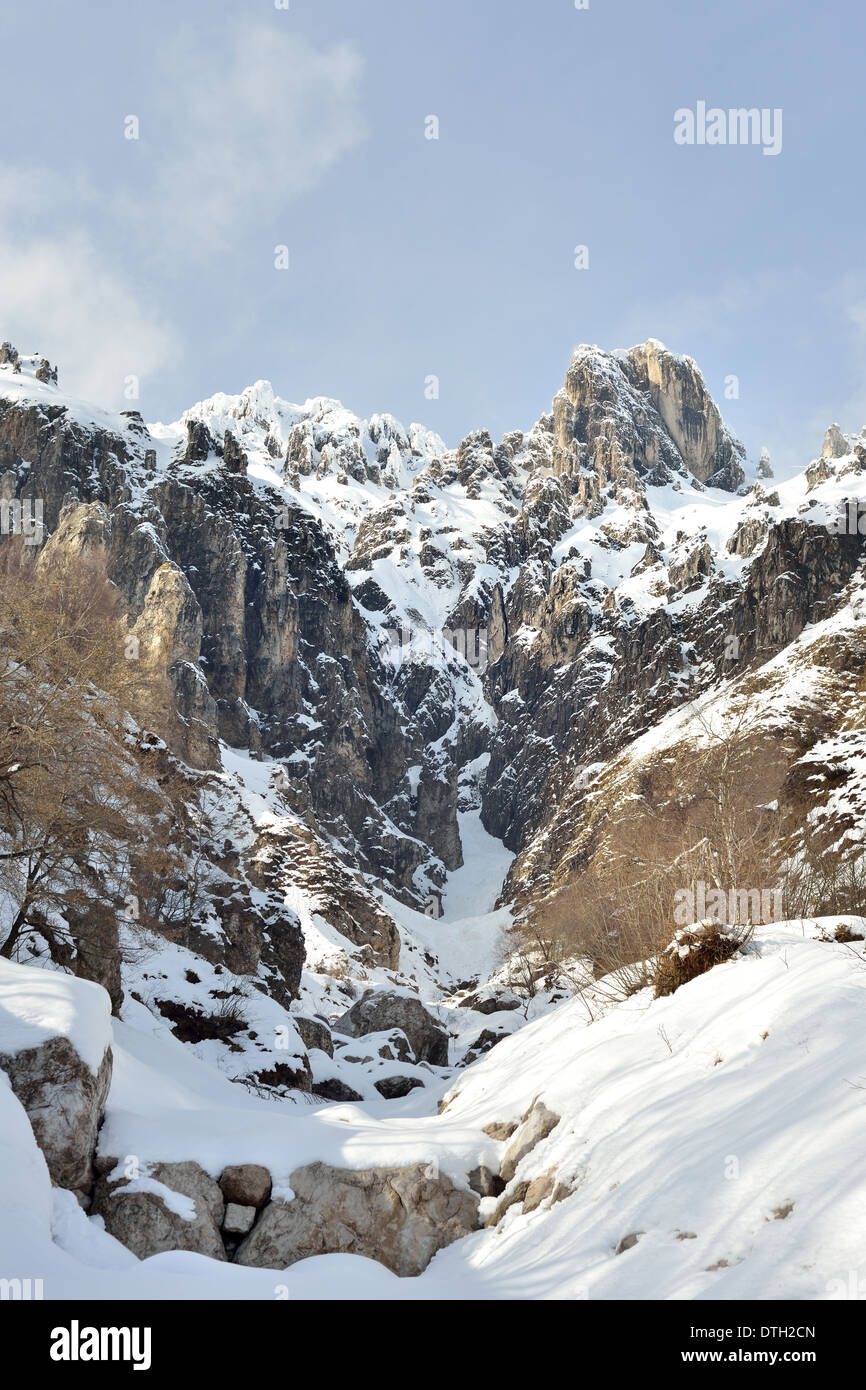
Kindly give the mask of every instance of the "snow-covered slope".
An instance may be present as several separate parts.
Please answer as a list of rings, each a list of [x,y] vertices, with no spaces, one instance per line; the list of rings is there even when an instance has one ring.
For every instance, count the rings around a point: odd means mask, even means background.
[[[439,1115],[429,1096],[423,1112],[395,1117],[352,1106],[290,1116],[278,1105],[245,1096],[175,1044],[118,1023],[115,1034],[115,1073],[100,1151],[135,1153],[142,1159],[194,1158],[214,1174],[227,1162],[264,1162],[279,1186],[299,1163],[317,1159],[359,1169],[378,1163],[434,1163],[460,1184],[478,1163],[496,1164],[509,1144],[486,1136],[484,1127],[516,1125],[532,1105],[544,1104],[559,1122],[521,1160],[503,1195],[482,1202],[482,1216],[504,1211],[497,1223],[442,1250],[419,1279],[401,1280],[358,1256],[321,1256],[279,1272],[224,1266],[195,1255],[163,1254],[140,1263],[80,1210],[69,1193],[55,1192],[52,1218],[47,1174],[17,1102],[4,1088],[4,1222],[0,1269],[39,1269],[47,1297],[272,1298],[276,1282],[298,1297],[537,1298],[820,1299],[844,1296],[866,1240],[862,1147],[866,1044],[860,1022],[866,1000],[866,961],[861,940],[843,946],[828,939],[836,918],[761,929],[747,952],[656,1002],[641,992],[590,1023],[579,999],[564,1003],[471,1067],[451,1090]],[[863,933],[864,919],[846,919],[852,934]]]

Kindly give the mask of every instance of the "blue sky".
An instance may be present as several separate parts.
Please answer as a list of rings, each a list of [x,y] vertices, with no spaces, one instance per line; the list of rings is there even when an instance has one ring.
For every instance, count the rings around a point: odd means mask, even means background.
[[[122,407],[128,377],[138,377],[144,418],[169,420],[201,397],[267,377],[288,400],[330,394],[363,416],[382,409],[432,426],[452,445],[472,428],[527,428],[550,404],[578,342],[618,348],[654,336],[697,360],[728,421],[755,455],[765,443],[781,472],[814,456],[831,419],[854,431],[866,423],[866,256],[864,236],[862,59],[866,8],[852,0],[794,7],[789,0],[732,0],[712,6],[688,0],[591,0],[587,11],[568,0],[291,0],[287,11],[266,0],[69,4],[46,0],[5,10],[2,64],[4,116],[0,138],[0,334],[58,361],[66,387]],[[674,111],[697,104],[782,109],[784,145],[776,158],[753,146],[684,146],[674,143]],[[275,246],[289,247],[289,270],[274,268]],[[576,245],[589,247],[589,268],[574,269]],[[427,116],[439,117],[439,140],[424,139]],[[123,136],[128,115],[138,117],[139,139]],[[425,398],[425,380],[438,377],[439,399]]]

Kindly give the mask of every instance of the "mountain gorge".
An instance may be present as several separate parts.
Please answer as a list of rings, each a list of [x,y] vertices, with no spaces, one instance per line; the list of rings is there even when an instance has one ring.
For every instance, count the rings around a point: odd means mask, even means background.
[[[575,1267],[540,1280],[539,1296],[646,1296],[661,1260],[667,1296],[700,1296],[715,1269],[721,1297],[743,1296],[743,1262],[765,1280],[777,1239],[773,1204],[805,1203],[817,1184],[821,1155],[807,1153],[797,1194],[744,1182],[729,1247],[695,1174],[727,1142],[776,1164],[781,1131],[758,1143],[743,1116],[778,1088],[780,1123],[795,1099],[799,1036],[820,1035],[823,1085],[842,1086],[847,1064],[844,1029],[827,1024],[836,990],[852,1010],[860,929],[866,666],[863,535],[845,506],[861,492],[866,438],[830,426],[818,457],[785,482],[750,466],[693,363],[653,341],[621,352],[578,347],[548,415],[498,441],[479,429],[451,450],[430,430],[380,415],[364,421],[326,397],[292,406],[261,380],[237,396],[213,395],[168,425],[88,405],[62,393],[62,371],[5,343],[0,351],[0,540],[35,583],[86,567],[113,595],[128,691],[116,747],[151,800],[124,875],[78,846],[89,876],[89,903],[57,883],[23,907],[20,877],[0,877],[0,928],[20,922],[1,950],[0,1064],[32,1125],[61,1205],[20,1239],[51,1242],[87,1266],[83,1228],[139,1289],[147,1263],[177,1249],[269,1273],[316,1257],[367,1256],[399,1277],[423,1274],[433,1298],[453,1279],[472,1297],[506,1297],[531,1267],[533,1240],[553,1250],[571,1228],[585,1232]],[[715,838],[739,841],[735,891],[786,886],[786,923],[760,921],[738,955],[661,999],[646,984],[610,991],[610,960],[573,925],[625,842],[646,849],[640,877],[613,881],[604,903],[642,899],[653,845],[665,847],[669,893],[691,880],[685,857]],[[676,1144],[679,1091],[692,1086],[700,1115],[720,1104],[733,1139],[711,1138],[676,1170],[686,1209],[652,1191],[636,1136],[649,1124],[636,1087],[646,1059],[648,1089]],[[59,1041],[81,1121],[71,1139],[32,1117],[58,1104],[51,1062]],[[510,1230],[516,1253],[488,1289],[457,1252]],[[15,1118],[8,1131],[39,1198],[15,1198],[18,1213],[44,1207],[46,1186],[27,1132]],[[798,1291],[811,1297],[809,1259],[824,1283],[838,1273],[822,1239],[804,1255],[794,1234]],[[809,1099],[849,1154],[854,1122],[825,1103],[816,1080]],[[19,1004],[35,971],[52,982],[34,1013]],[[627,956],[618,918],[616,969],[653,954]],[[13,689],[24,661],[6,654],[3,677]],[[762,1031],[779,1050],[774,1068],[757,1045]],[[744,1082],[719,1097],[728,1065]],[[699,803],[704,782],[733,791]],[[717,1018],[723,1002],[736,1019],[726,1036]],[[5,760],[15,802],[14,735]],[[653,1137],[654,1161],[665,1165],[671,1149]],[[652,1051],[666,1028],[678,1049]],[[837,867],[816,886],[817,858]]]

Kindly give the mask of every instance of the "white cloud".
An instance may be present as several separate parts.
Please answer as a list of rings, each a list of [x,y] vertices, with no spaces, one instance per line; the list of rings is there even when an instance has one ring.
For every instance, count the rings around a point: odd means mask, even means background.
[[[237,25],[228,38],[204,42],[201,34],[177,42],[166,57],[160,99],[152,115],[141,113],[141,138],[151,158],[161,217],[170,217],[173,229],[195,239],[224,245],[255,221],[274,217],[289,199],[314,187],[342,155],[356,147],[366,136],[358,105],[362,60],[352,45],[344,43],[318,49],[296,34],[281,31],[279,14],[272,21]]]
[[[50,237],[20,236],[0,227],[0,332],[26,354],[38,350],[59,366],[61,388],[71,393],[111,408],[136,408],[135,401],[124,398],[124,378],[134,375],[144,381],[151,373],[176,361],[177,351],[172,333],[149,308],[142,304],[132,288],[120,274],[107,266],[84,234],[76,232]]]
[[[104,183],[100,169],[92,177],[47,169],[0,166],[0,338],[7,337],[23,352],[38,350],[58,364],[62,389],[107,406],[135,408],[135,401],[124,397],[124,379],[134,375],[142,381],[179,361],[181,333],[175,321],[183,307],[164,278],[169,267],[177,277],[207,249],[232,247],[260,221],[277,218],[292,198],[313,188],[334,164],[365,137],[359,110],[360,56],[348,43],[319,49],[281,27],[276,11],[274,21],[239,25],[177,40],[166,52],[157,94],[140,112],[140,176],[134,187]]]

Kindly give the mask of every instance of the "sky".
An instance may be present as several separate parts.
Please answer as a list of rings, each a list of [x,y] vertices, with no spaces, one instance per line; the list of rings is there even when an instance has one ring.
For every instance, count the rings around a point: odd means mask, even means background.
[[[363,417],[382,410],[436,429],[451,446],[472,429],[527,429],[550,405],[578,343],[617,349],[653,337],[696,360],[724,415],[753,457],[766,445],[780,477],[814,458],[831,420],[854,432],[866,424],[866,266],[862,73],[866,11],[860,0],[791,5],[790,0],[578,0],[387,0],[150,0],[138,5],[42,0],[37,6],[4,6],[0,143],[0,335],[59,364],[61,386],[104,405],[140,409],[146,420],[172,420],[195,401],[267,378],[287,400],[332,396]],[[705,108],[781,111],[781,150],[767,155],[762,144],[677,143],[675,112]]]

